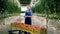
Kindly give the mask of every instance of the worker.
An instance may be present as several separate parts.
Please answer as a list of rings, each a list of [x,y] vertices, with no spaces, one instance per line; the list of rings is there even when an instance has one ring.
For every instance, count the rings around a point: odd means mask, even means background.
[[[32,10],[29,8],[31,8],[30,5],[27,5],[27,11],[25,13],[25,24],[31,25],[32,23],[31,19],[32,17]]]
[[[25,13],[25,24],[31,25],[32,23],[32,18],[31,20],[33,13],[32,15],[32,10],[30,8],[32,7],[29,5],[27,5],[27,11]],[[25,32],[25,34],[31,34],[26,32]]]

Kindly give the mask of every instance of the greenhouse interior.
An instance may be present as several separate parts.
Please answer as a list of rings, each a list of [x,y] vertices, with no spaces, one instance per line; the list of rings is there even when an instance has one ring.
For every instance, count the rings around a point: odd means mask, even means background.
[[[55,34],[60,34],[60,0],[0,0],[0,34],[26,34],[26,33],[23,32],[27,32],[27,34]],[[26,8],[28,4],[29,6],[30,4],[30,9],[31,9],[33,13],[32,18],[32,24],[31,22],[32,25],[25,24],[25,16],[24,18],[25,14],[25,11],[28,9]]]

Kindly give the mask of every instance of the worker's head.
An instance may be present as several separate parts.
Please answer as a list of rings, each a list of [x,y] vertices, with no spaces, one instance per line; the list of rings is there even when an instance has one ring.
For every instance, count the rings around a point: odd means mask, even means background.
[[[27,5],[27,10],[28,10],[32,7],[30,5]]]

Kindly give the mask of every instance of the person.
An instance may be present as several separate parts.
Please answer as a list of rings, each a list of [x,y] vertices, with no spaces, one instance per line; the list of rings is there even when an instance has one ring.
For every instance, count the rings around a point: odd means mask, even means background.
[[[25,13],[25,24],[32,25],[32,18],[31,20],[33,13],[32,15],[32,10],[29,8],[31,8],[30,5],[27,5],[27,11]],[[25,32],[25,34],[29,34],[31,33]]]
[[[32,15],[32,10],[30,9],[30,5],[27,5],[27,11],[25,13],[25,24],[31,25],[32,23],[32,19],[31,21]]]

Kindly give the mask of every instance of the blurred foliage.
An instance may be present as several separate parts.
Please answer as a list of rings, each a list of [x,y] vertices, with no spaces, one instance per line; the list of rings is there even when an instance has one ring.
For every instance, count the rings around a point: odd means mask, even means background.
[[[16,0],[0,0],[0,18],[3,17],[1,18],[5,17],[12,15],[16,13],[20,13],[21,9],[20,11],[20,7],[19,9],[18,6],[14,1]],[[10,14],[11,15],[9,15],[9,14]]]
[[[26,5],[30,4],[31,0],[19,0],[20,4],[22,4]]]
[[[60,7],[60,2],[57,0],[41,0],[34,6],[36,7],[32,7],[33,12],[39,14],[37,13],[42,14],[42,16],[50,18],[54,18],[55,19],[60,18],[60,9],[59,11]]]

